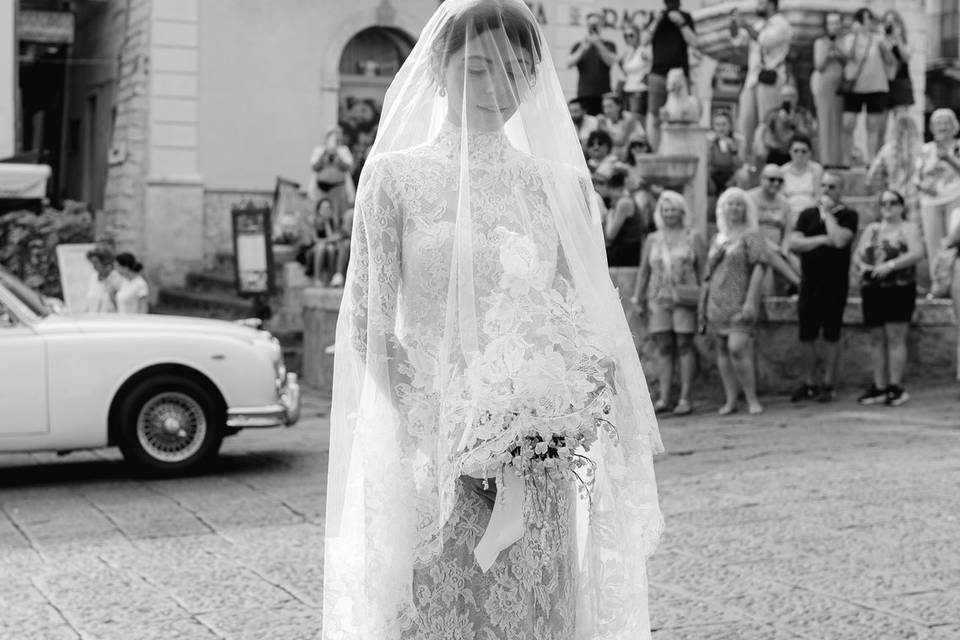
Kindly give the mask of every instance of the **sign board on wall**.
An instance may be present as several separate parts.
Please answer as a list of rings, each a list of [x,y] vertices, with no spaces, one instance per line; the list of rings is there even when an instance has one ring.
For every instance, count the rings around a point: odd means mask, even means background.
[[[72,44],[74,40],[75,26],[73,12],[51,11],[21,10],[17,16],[16,32],[19,41],[49,44]]]
[[[269,208],[248,206],[235,209],[231,211],[237,289],[240,295],[264,295],[273,293],[273,274],[271,212]]]
[[[67,309],[74,312],[86,311],[88,289],[95,272],[93,266],[86,257],[87,253],[96,247],[96,243],[80,243],[76,244],[61,244],[56,247],[56,253],[63,297],[63,301]]]
[[[561,2],[555,3],[547,1],[524,0],[541,26],[551,26],[555,24],[559,26],[574,27],[586,25],[586,16],[593,14],[597,14],[603,17],[605,28],[620,29],[630,24],[644,25],[648,22],[652,14],[651,10],[634,8],[637,3],[632,3],[632,8],[620,8],[612,6],[597,5],[591,2]]]
[[[588,3],[567,3],[563,2],[557,4],[557,23],[561,26],[577,27],[585,26],[587,16],[594,14],[601,16],[603,20],[603,27],[609,29],[622,29],[630,24],[643,26],[651,19],[652,13],[649,9],[625,8],[599,5],[599,6]]]

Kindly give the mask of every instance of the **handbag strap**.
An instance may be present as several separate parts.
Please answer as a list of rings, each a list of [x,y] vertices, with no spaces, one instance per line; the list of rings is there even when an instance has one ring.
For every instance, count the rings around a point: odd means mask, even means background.
[[[873,35],[871,32],[868,36],[867,44],[863,56],[860,61],[857,71],[854,77],[849,79],[856,82],[860,77],[864,68],[866,60],[869,55],[869,51],[872,44]],[[855,56],[859,38],[859,34],[855,34],[852,52]]]
[[[726,242],[718,246],[717,250],[712,260],[708,260],[707,269],[704,278],[704,283],[709,282],[716,269],[723,260],[728,247],[729,242]]]

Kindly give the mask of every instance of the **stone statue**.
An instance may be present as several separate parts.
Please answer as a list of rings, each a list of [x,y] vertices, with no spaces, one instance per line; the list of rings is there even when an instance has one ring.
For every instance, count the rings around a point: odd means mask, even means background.
[[[659,118],[661,123],[679,124],[680,123],[695,124],[699,123],[701,115],[701,104],[697,97],[691,93],[687,78],[682,68],[674,68],[669,71],[667,77],[667,99],[665,105],[660,109]]]

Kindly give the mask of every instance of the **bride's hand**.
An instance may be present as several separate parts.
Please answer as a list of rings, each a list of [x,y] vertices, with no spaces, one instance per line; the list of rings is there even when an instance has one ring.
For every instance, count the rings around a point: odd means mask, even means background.
[[[474,493],[486,501],[492,506],[496,502],[497,491],[496,480],[493,478],[482,479],[473,477],[469,475],[463,475],[459,478],[466,488]],[[483,485],[485,480],[487,484],[486,490]]]

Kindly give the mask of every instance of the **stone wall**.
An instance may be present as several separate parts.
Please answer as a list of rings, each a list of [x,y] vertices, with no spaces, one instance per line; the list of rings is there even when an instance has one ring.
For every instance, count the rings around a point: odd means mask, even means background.
[[[906,382],[910,386],[951,382],[956,379],[957,328],[950,300],[920,300],[908,338],[909,361]],[[758,389],[764,394],[784,394],[795,388],[800,381],[799,361],[801,354],[797,336],[796,305],[794,300],[776,297],[765,300],[766,321],[758,327],[757,342]],[[307,288],[303,293],[304,354],[303,379],[308,386],[330,391],[333,357],[324,350],[334,343],[337,317],[342,293],[341,289]],[[860,298],[851,298],[844,317],[845,327],[841,345],[840,386],[849,390],[867,386],[871,379],[868,332],[862,325]],[[649,382],[657,378],[657,356],[642,320],[630,302],[636,270],[628,268],[611,269],[611,276],[620,292],[625,312]],[[714,346],[708,336],[697,336],[698,370],[695,389],[696,396],[715,396],[721,393],[721,384],[716,370]]]
[[[146,205],[146,178],[148,171],[149,83],[149,59],[152,0],[131,0],[127,3],[128,11],[124,21],[124,35],[119,55],[115,107],[116,113],[109,154],[103,213],[97,220],[98,236],[111,236],[118,247],[143,255]]]
[[[905,382],[911,385],[949,382],[956,379],[956,361],[958,333],[951,300],[919,300],[908,338],[908,365]],[[795,299],[769,296],[764,302],[765,321],[758,326],[756,342],[757,384],[761,393],[787,393],[799,384],[801,373],[798,366],[802,356],[799,341]],[[845,311],[838,382],[841,387],[856,388],[868,385],[872,379],[869,332],[862,325],[862,313],[860,297],[851,297]],[[610,274],[620,291],[624,310],[642,358],[645,373],[651,382],[656,379],[658,358],[643,321],[630,301],[636,275],[636,268],[613,268]],[[707,336],[698,336],[696,340],[698,356],[697,389],[709,387],[718,392],[721,388],[715,362],[715,349],[712,339]],[[856,287],[850,291],[856,295]]]

